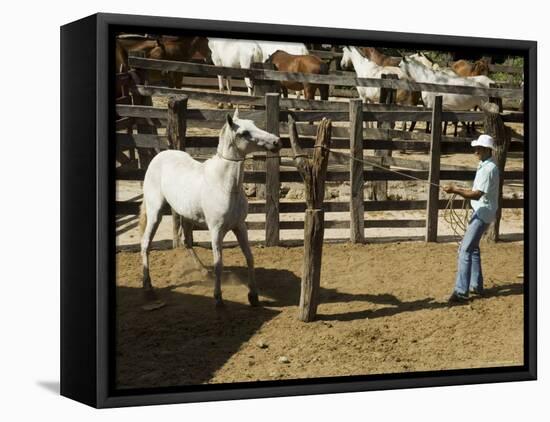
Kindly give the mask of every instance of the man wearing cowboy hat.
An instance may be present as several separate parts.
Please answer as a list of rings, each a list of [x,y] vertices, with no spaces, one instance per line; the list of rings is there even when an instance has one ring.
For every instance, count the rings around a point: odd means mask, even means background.
[[[474,211],[459,248],[458,259],[458,268],[454,290],[448,301],[450,304],[466,302],[470,293],[481,295],[483,291],[483,278],[479,245],[482,235],[489,225],[495,218],[498,207],[499,183],[499,170],[492,158],[492,152],[495,148],[494,140],[491,136],[483,134],[478,139],[471,142],[475,154],[480,161],[471,190],[457,187],[453,185],[444,186],[443,189],[446,193],[459,195],[466,199],[470,199]]]

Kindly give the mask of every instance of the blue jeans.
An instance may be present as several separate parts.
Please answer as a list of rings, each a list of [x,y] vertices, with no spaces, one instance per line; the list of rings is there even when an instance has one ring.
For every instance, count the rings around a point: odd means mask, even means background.
[[[459,248],[458,257],[458,268],[455,285],[454,292],[467,296],[470,290],[479,290],[483,289],[483,276],[481,266],[481,261],[479,245],[481,237],[486,229],[489,225],[482,220],[474,213],[471,219]]]

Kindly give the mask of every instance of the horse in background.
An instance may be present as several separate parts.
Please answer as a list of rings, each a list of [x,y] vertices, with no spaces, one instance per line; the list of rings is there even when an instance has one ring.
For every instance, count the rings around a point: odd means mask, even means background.
[[[489,61],[486,59],[480,59],[473,63],[463,60],[459,60],[452,64],[451,69],[458,75],[464,77],[485,75],[486,77],[489,73]]]
[[[249,69],[254,62],[263,62],[263,54],[260,46],[256,41],[208,38],[208,46],[211,52],[211,58],[214,65],[218,66],[245,69]],[[250,78],[244,78],[248,91],[249,95],[252,95],[252,90],[253,86]],[[219,89],[220,93],[224,91],[224,77],[218,74]],[[226,80],[227,91],[231,94],[231,77],[227,77]]]
[[[298,55],[307,55],[310,53],[304,43],[299,43],[277,42],[275,41],[255,41],[260,47],[263,57],[262,61],[265,61],[277,51],[283,51],[289,54]]]
[[[210,56],[205,37],[180,37],[163,35],[154,39],[142,39],[120,38],[116,39],[115,56],[116,60],[117,72],[125,72],[129,70],[128,61],[128,56],[130,51],[142,52],[146,58],[163,60],[188,61],[197,53],[204,54],[206,59]],[[175,72],[166,72],[155,70],[148,70],[147,75],[148,83],[158,83],[165,82],[171,87],[181,88],[181,75]]]
[[[443,68],[439,66],[439,64],[433,62],[421,52],[420,53],[416,53],[408,56],[407,55],[408,59],[415,60],[432,70],[441,72],[450,76],[458,76],[451,68]]]
[[[379,66],[390,66],[395,67],[399,66],[400,62],[401,62],[401,58],[388,56],[382,53],[373,47],[363,47],[360,49],[364,56]]]
[[[456,76],[451,76],[431,69],[414,60],[404,58],[399,67],[416,82],[449,85],[481,87],[485,87],[482,83],[473,79]],[[484,103],[488,101],[488,97],[483,95],[470,95],[446,93],[436,94],[438,93],[422,91],[422,98],[424,105],[429,108],[433,108],[436,95],[441,95],[444,110],[459,111],[465,111],[474,109],[476,107],[481,107]],[[468,131],[470,127],[466,124]],[[455,135],[456,133],[456,124],[455,126]]]
[[[401,80],[405,80],[409,79],[408,74],[398,67],[392,66],[382,66],[378,65],[373,61],[362,55],[360,51],[355,47],[343,47],[343,56],[341,62],[341,69],[348,69],[353,67],[358,77],[363,78],[372,78],[381,79],[383,74],[396,74]],[[417,105],[420,97],[420,93],[406,90],[398,89],[396,93],[396,103],[403,105]],[[361,98],[368,103],[378,103],[380,99],[380,88],[376,87],[367,87],[360,86],[356,87]]]
[[[294,55],[281,50],[276,50],[265,62],[273,64],[278,71],[296,73],[323,74],[329,74],[329,69],[328,65],[315,55]],[[291,81],[281,81],[281,88],[284,97],[288,97],[288,90],[300,91],[304,90],[304,98],[307,100],[314,100],[318,88],[321,100],[328,100],[329,96],[329,85],[323,84],[306,83]]]

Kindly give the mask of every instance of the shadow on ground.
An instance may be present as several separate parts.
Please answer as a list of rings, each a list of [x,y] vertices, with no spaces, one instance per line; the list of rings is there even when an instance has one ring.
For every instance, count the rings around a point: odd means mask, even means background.
[[[419,300],[407,302],[400,301],[396,298],[393,300],[385,302],[392,306],[371,310],[364,310],[356,312],[349,312],[337,314],[325,315],[318,315],[317,318],[323,321],[349,321],[361,319],[370,319],[391,316],[404,312],[411,312],[425,310],[432,310],[450,307],[446,301],[436,301],[432,298],[427,298]],[[523,294],[523,283],[511,283],[492,287],[485,290],[483,297],[477,296],[470,298],[469,302],[452,306],[464,306],[479,300],[484,300],[493,297],[499,297]],[[347,302],[357,299],[356,295],[349,295],[336,295],[335,299],[340,302]],[[384,303],[383,301],[379,301],[367,297],[362,299],[368,301],[375,303]],[[392,295],[378,295],[382,297]],[[360,295],[364,297],[370,295]]]
[[[119,388],[138,388],[202,384],[210,381],[215,373],[258,331],[263,324],[278,315],[280,311],[263,307],[252,307],[246,303],[247,289],[243,287],[242,292],[243,302],[236,302],[225,299],[225,307],[216,309],[213,297],[186,293],[181,285],[155,289],[157,299],[165,303],[164,307],[149,311],[143,309],[144,305],[151,303],[151,297],[147,297],[140,288],[125,287],[117,286],[116,357],[116,379]],[[266,277],[276,280],[290,277],[289,271],[267,270]],[[299,280],[293,280],[299,287]],[[185,283],[188,287],[193,283]]]

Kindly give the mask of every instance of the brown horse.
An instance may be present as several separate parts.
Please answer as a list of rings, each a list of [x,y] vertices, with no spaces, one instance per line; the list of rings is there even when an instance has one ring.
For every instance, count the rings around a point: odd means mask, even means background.
[[[210,59],[210,52],[207,39],[203,37],[185,37],[161,36],[156,39],[117,39],[116,44],[116,62],[117,72],[126,72],[128,69],[128,53],[131,51],[138,51],[143,52],[146,58],[165,60],[188,61],[196,55],[202,58],[206,61]],[[161,71],[149,70],[147,74],[148,83],[155,83],[161,81],[166,81],[170,87],[181,88],[181,76],[173,72],[166,73]]]
[[[367,58],[375,63],[380,66],[387,66],[398,67],[401,61],[401,58],[388,56],[380,52],[373,47],[362,47],[361,51]]]
[[[266,63],[273,63],[277,71],[297,73],[324,74],[328,74],[329,69],[326,63],[316,56],[312,55],[293,55],[281,50],[277,50],[267,59]],[[322,100],[328,100],[329,94],[329,85],[323,84],[304,83],[291,81],[284,81],[280,83],[283,92],[283,96],[288,97],[288,89],[299,91],[303,90],[305,99],[310,100],[314,100],[316,91],[318,89]]]
[[[184,61],[189,61],[195,54],[199,53],[203,59],[208,60],[211,51],[208,48],[208,40],[204,37],[171,37],[163,36],[157,40],[157,45],[147,53],[147,57],[154,59]]]
[[[465,60],[459,60],[451,66],[452,70],[458,75],[464,77],[473,76],[488,75],[489,71],[489,62],[484,59],[480,59],[475,62],[471,63]]]

